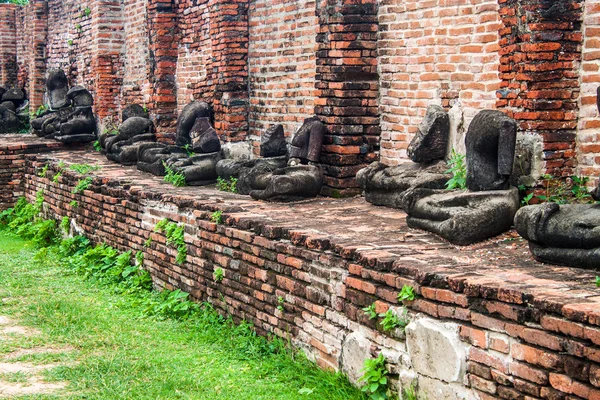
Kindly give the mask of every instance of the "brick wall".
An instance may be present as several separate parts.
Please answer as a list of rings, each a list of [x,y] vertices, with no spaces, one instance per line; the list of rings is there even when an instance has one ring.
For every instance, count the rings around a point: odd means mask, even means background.
[[[272,125],[283,124],[285,135],[290,137],[301,125],[304,119],[315,115],[316,37],[318,27],[314,0],[291,1],[287,0],[270,1],[262,0],[250,3],[250,30],[249,35],[250,39],[248,59],[250,78],[250,137],[254,144],[254,154],[258,154],[261,134]]]
[[[379,26],[378,55],[381,91],[379,107],[381,118],[381,160],[388,164],[396,164],[407,157],[406,150],[420,123],[429,104],[438,104],[448,109],[455,107],[453,118],[454,131],[464,132],[475,114],[484,109],[495,108],[496,91],[499,87],[498,65],[500,57],[498,53],[499,30],[503,27],[498,12],[498,0],[488,0],[475,2],[465,1],[424,1],[382,0],[379,5]]]
[[[16,19],[16,10],[17,6],[13,4],[0,4],[0,86],[6,87],[15,87],[17,83],[17,62],[16,57],[17,49]]]
[[[559,176],[569,176],[575,172],[576,162],[575,151],[580,90],[579,85],[582,35],[581,31],[583,0],[567,0],[557,3],[540,0],[529,0],[524,2],[515,0],[502,1],[500,12],[505,27],[501,31],[500,51],[502,55],[500,69],[502,82],[497,105],[518,121],[520,132],[533,135],[541,140],[543,148],[541,172]]]
[[[431,398],[445,398],[516,399],[598,399],[600,395],[600,317],[592,272],[577,270],[577,279],[565,280],[564,269],[536,264],[522,257],[523,248],[492,248],[459,253],[444,246],[432,255],[423,248],[435,248],[437,242],[426,235],[405,239],[403,251],[395,253],[349,241],[345,232],[340,236],[305,229],[309,219],[286,225],[279,211],[265,218],[248,211],[233,197],[209,190],[205,197],[184,188],[175,193],[159,181],[131,169],[128,182],[119,182],[124,171],[112,167],[104,159],[69,150],[45,160],[40,156],[27,159],[22,188],[31,200],[37,191],[44,190],[47,214],[59,219],[68,215],[79,233],[123,250],[143,251],[145,268],[150,271],[156,286],[186,290],[196,299],[212,302],[220,312],[252,322],[261,334],[272,333],[290,339],[309,353],[321,367],[347,370],[352,357],[344,358],[341,353],[359,351],[348,338],[360,334],[368,343],[357,361],[384,352],[392,380],[417,379],[420,392]],[[361,309],[374,303],[380,313],[398,305],[397,293],[405,284],[413,286],[420,297],[407,304],[411,321],[406,335],[396,332],[384,332],[376,320],[370,320]],[[82,177],[66,169],[56,183],[52,181],[59,161],[85,160],[90,163],[106,163],[88,190],[78,195],[71,192]],[[163,217],[184,224],[188,255],[184,265],[175,265],[176,250],[167,244],[164,235],[152,231]],[[423,371],[419,351],[430,351],[436,362],[451,361],[443,368],[461,371],[458,377],[445,382]],[[435,347],[424,341],[417,351],[413,341],[422,328],[434,337]],[[226,223],[217,225],[208,220],[217,207],[223,210]],[[470,257],[483,258],[492,249],[491,265],[470,264]],[[376,209],[357,199],[342,207]],[[39,169],[49,161],[51,165],[46,179],[38,176]],[[301,205],[308,212],[324,207],[322,202]],[[212,271],[222,267],[225,279],[216,283]],[[146,181],[144,186],[131,185],[131,179]],[[152,244],[145,248],[146,239],[152,238]],[[375,235],[368,240],[379,240]]]
[[[132,103],[143,104],[148,103],[150,99],[149,68],[149,49],[147,19],[147,14],[148,0],[136,0],[125,2],[123,6],[123,27],[125,34],[125,44],[122,56],[123,66],[123,84],[121,90],[121,97],[120,108]]]
[[[600,84],[600,1],[594,0],[588,0],[585,4],[582,29],[583,37],[583,44],[581,68],[579,76],[581,93],[579,101],[578,142],[577,148],[578,160],[578,174],[589,176],[600,176],[600,119],[596,102],[596,92]]]

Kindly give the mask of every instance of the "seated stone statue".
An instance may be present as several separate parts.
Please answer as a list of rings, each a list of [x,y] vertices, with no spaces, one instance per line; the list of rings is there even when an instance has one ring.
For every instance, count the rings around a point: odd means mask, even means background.
[[[165,165],[175,172],[183,174],[187,185],[204,185],[214,183],[217,177],[216,166],[221,157],[221,145],[216,132],[210,122],[211,110],[209,104],[202,102],[192,102],[183,109],[178,119],[177,125],[176,146],[163,143],[142,143],[137,148],[137,165],[138,169],[157,175],[166,175]]]
[[[326,129],[323,123],[315,117],[306,119],[292,140],[290,148],[290,158],[287,163],[287,167],[276,169],[272,171],[255,175],[251,182],[251,197],[262,200],[285,201],[290,201],[317,196],[320,192],[323,181],[323,171],[319,165],[321,149]]]
[[[559,205],[555,203],[544,203],[546,204],[527,206],[518,211],[515,217],[515,226],[518,233],[529,242],[530,250],[536,260],[547,263],[586,268],[598,268],[600,264],[600,204],[577,204]]]
[[[440,106],[430,105],[427,110],[425,117],[408,148],[408,154],[413,162],[408,162],[395,166],[388,166],[380,162],[375,162],[357,173],[357,182],[364,192],[365,200],[373,204],[397,208],[402,208],[403,198],[406,191],[412,188],[420,188],[443,189],[446,183],[451,177],[447,172],[448,168],[444,160],[448,139],[450,126],[448,114]]]
[[[407,223],[409,227],[423,229],[436,233],[452,243],[459,245],[468,245],[502,233],[510,228],[515,214],[519,207],[519,196],[516,188],[509,189],[508,181],[512,168],[516,143],[516,122],[500,111],[484,110],[473,119],[466,135],[467,191],[452,191],[418,188],[410,189],[403,198],[403,207],[408,214]]]
[[[39,117],[32,120],[31,125],[35,133],[39,136],[50,139],[54,139],[65,143],[86,142],[96,140],[96,120],[92,110],[93,100],[91,93],[82,86],[75,86],[69,90],[67,77],[61,69],[50,71],[46,84],[46,92],[45,96],[47,109]]]
[[[263,177],[277,169],[285,167],[288,161],[287,152],[287,144],[285,140],[283,126],[281,125],[274,125],[267,130],[261,137],[260,154],[263,158],[259,158],[250,160],[243,160],[225,159],[218,162],[216,167],[218,176],[226,180],[233,178],[237,178],[237,184],[236,188],[238,193],[246,195],[250,194],[253,187],[264,187],[264,183],[260,183]]]
[[[147,113],[140,105],[134,104],[125,108],[122,112],[122,122],[116,135],[109,132],[103,133],[100,137],[99,141],[102,148],[108,159],[126,165],[135,165],[139,159],[137,159],[139,146],[145,143],[152,143],[156,142],[156,137],[154,133],[154,126]]]
[[[25,97],[25,93],[20,89],[11,89],[7,90],[0,86],[0,133],[13,133],[18,132],[24,129],[29,121],[29,104]]]

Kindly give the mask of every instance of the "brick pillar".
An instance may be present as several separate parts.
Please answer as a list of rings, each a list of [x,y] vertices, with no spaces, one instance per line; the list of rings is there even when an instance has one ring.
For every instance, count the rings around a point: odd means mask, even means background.
[[[151,89],[150,101],[147,105],[155,122],[159,132],[173,132],[177,116],[177,91],[175,78],[177,63],[177,6],[174,0],[148,0],[148,18],[149,52],[150,58],[148,76]]]
[[[583,0],[562,0],[557,2],[542,0],[499,0],[500,12],[504,27],[500,32],[500,66],[501,88],[498,92],[497,106],[518,121],[520,132],[538,135],[543,144],[543,160],[542,173],[547,173],[557,176],[568,176],[574,174],[576,163],[575,150],[579,92],[579,63],[581,59],[582,34],[581,29]]]
[[[214,99],[213,103],[215,115],[215,128],[224,142],[236,142],[245,140],[248,132],[248,105],[249,101],[248,82],[248,43],[249,37],[248,12],[249,4],[248,0],[211,0],[210,7],[210,32],[213,55],[213,66],[215,86]]]
[[[119,105],[119,98],[122,82],[122,63],[121,56],[124,44],[123,19],[122,1],[116,0],[95,0],[90,3],[92,35],[92,58],[95,101],[94,109],[100,119],[110,116],[116,116]]]
[[[16,19],[16,5],[12,4],[0,4],[0,86],[9,87],[14,87],[17,83],[17,50],[15,17]]]
[[[317,3],[319,23],[316,84],[317,96],[315,111],[317,116],[326,124],[328,130],[321,159],[325,167],[325,195],[352,195],[358,192],[355,176],[357,171],[368,163],[377,159],[380,130],[378,112],[379,79],[377,69],[377,33],[378,29],[377,4],[375,0],[365,0],[358,2],[347,0],[322,0]]]
[[[27,93],[29,97],[30,105],[30,112],[35,112],[43,102],[43,98],[45,90],[46,60],[46,51],[48,31],[48,3],[44,0],[31,0],[26,12],[27,30],[29,35],[26,53],[28,60],[26,60],[27,67],[28,85]]]

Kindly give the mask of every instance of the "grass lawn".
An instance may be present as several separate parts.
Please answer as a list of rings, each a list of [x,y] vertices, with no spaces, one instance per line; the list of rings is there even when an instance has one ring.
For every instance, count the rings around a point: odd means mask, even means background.
[[[0,398],[4,387],[12,385],[26,387],[36,379],[63,387],[42,394],[36,393],[10,398],[45,399],[56,398],[97,399],[363,399],[363,395],[342,376],[322,371],[297,354],[293,360],[290,352],[273,352],[269,344],[254,337],[249,331],[214,321],[196,319],[187,321],[167,320],[145,317],[126,295],[116,294],[114,288],[79,276],[50,256],[42,262],[34,260],[37,249],[28,242],[0,230]],[[21,370],[11,371],[11,365],[28,367]]]

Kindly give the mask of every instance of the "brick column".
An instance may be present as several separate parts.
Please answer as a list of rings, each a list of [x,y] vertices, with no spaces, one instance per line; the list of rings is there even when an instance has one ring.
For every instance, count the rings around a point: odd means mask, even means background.
[[[148,106],[159,132],[169,132],[173,133],[177,116],[177,91],[175,78],[177,62],[177,7],[174,0],[148,0],[148,26],[150,59],[148,72],[151,94]]]
[[[45,90],[46,60],[46,52],[48,29],[48,3],[44,0],[31,0],[26,12],[27,30],[29,34],[26,56],[28,57],[26,69],[28,70],[28,84],[27,93],[29,97],[30,105],[30,112],[35,112],[43,102],[43,98]]]
[[[321,158],[325,168],[325,182],[327,186],[322,193],[328,195],[352,195],[358,192],[355,176],[357,171],[378,157],[380,127],[378,113],[378,101],[377,42],[378,21],[377,16],[377,4],[375,0],[366,0],[359,2],[348,0],[322,0],[317,3],[319,23],[316,84],[317,96],[315,111],[317,116],[326,124],[328,130]]]
[[[500,12],[504,27],[500,32],[500,74],[502,81],[498,96],[497,107],[506,110],[507,114],[517,120],[521,132],[539,136],[543,146],[543,160],[542,173],[549,173],[556,176],[568,176],[575,173],[576,159],[575,154],[579,91],[579,63],[581,59],[582,34],[581,29],[583,0],[562,0],[558,2],[539,0],[499,0]]]
[[[17,50],[15,17],[16,5],[12,4],[0,4],[0,85],[6,87],[14,87],[17,83]]]
[[[122,83],[122,63],[121,56],[124,44],[122,2],[118,0],[95,0],[90,3],[92,35],[92,56],[95,102],[94,109],[100,119],[117,114],[120,91]]]
[[[248,82],[248,10],[249,4],[248,0],[210,0],[210,32],[213,55],[213,65],[215,88],[213,104],[215,115],[215,128],[224,142],[235,142],[245,140],[248,132],[248,105],[249,101]]]

